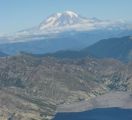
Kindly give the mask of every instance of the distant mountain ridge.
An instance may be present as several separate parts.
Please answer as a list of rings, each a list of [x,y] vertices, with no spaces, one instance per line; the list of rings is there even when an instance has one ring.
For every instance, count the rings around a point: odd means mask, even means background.
[[[113,38],[101,40],[98,42],[90,46],[78,51],[59,51],[55,53],[51,54],[46,54],[46,56],[51,56],[61,58],[83,58],[93,56],[91,57],[102,58],[112,58],[120,60],[126,62],[128,62],[132,60],[132,37],[130,36],[124,36],[126,37],[114,38]]]
[[[0,57],[4,57],[8,55],[0,51]]]
[[[88,51],[95,56],[99,58],[113,58],[118,59],[122,61],[126,61],[127,62],[132,60],[132,37],[130,36],[126,36],[128,37],[116,38],[111,38],[106,40],[102,40],[87,48],[84,50]]]

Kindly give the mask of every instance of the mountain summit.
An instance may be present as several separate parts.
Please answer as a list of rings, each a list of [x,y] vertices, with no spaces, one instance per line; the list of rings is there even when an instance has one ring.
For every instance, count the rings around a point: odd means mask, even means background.
[[[85,18],[78,14],[74,12],[70,11],[66,11],[62,13],[57,13],[52,15],[42,22],[37,29],[38,30],[42,33],[45,33],[46,31],[50,32],[49,31],[53,33],[55,33],[72,30],[78,31],[86,29],[89,30],[93,29],[93,28],[97,22],[100,22],[96,19],[94,19],[88,18],[90,19]]]
[[[70,27],[68,26],[79,24],[85,20],[85,19],[80,16],[76,13],[71,11],[67,11],[63,13],[59,13],[53,14],[53,15],[49,17],[41,23],[39,27],[41,31],[42,30],[49,29],[49,28],[64,27]]]

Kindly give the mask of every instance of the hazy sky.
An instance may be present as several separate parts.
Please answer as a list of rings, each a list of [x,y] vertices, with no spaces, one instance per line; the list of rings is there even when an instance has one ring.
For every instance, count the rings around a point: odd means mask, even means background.
[[[22,29],[29,28],[39,24],[42,21],[47,17],[52,14],[58,12],[62,12],[68,10],[72,10],[86,17],[96,17],[102,19],[112,19],[116,20],[121,19],[125,20],[132,21],[132,0],[0,0],[0,34],[6,33],[10,33],[21,30]]]

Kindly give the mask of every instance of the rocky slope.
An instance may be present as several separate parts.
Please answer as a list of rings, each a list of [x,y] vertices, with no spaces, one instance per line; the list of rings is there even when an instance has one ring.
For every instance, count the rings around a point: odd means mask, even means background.
[[[111,92],[97,97],[95,98],[90,99],[87,101],[77,102],[73,104],[65,105],[66,104],[58,106],[57,111],[58,112],[81,112],[94,109],[99,108],[118,108],[131,109],[132,107],[132,96],[131,92]]]
[[[57,105],[73,103],[79,101],[87,100],[96,96],[98,96],[108,92],[112,90],[117,91],[132,91],[132,63],[126,64],[116,60],[112,59],[96,59],[92,58],[78,59],[75,60],[71,59],[60,59],[49,57],[35,57],[31,55],[25,54],[20,54],[16,56],[0,58],[0,85],[1,91],[4,95],[0,97],[1,102],[4,98],[4,104],[0,103],[1,106],[6,105],[7,110],[6,114],[13,113],[17,116],[17,114],[20,116],[25,116],[24,114],[32,113],[30,115],[26,115],[26,118],[22,117],[23,118],[16,118],[16,120],[32,120],[33,117],[36,120],[40,120],[51,119],[53,116]],[[25,104],[30,107],[24,107]],[[6,109],[0,108],[1,111]]]
[[[42,100],[34,98],[33,97],[20,94],[16,94],[13,92],[9,91],[6,89],[2,90],[0,90],[0,119],[3,120],[42,120],[51,119],[53,115],[55,108],[56,108],[54,104],[48,100]]]
[[[77,120],[94,120],[92,119],[101,120],[131,120],[132,118],[132,96],[131,92],[111,92],[104,95],[93,98],[87,101],[78,102],[73,104],[65,105],[60,105],[57,110],[57,113],[54,119],[55,120],[70,120],[68,119]]]

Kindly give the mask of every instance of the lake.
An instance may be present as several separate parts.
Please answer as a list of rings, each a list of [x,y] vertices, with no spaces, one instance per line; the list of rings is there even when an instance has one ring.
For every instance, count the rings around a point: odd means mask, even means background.
[[[128,109],[114,108],[97,108],[99,109],[88,110],[90,111],[81,112],[67,113],[69,112],[65,113],[57,113],[54,119],[52,120],[132,120],[132,109]]]

